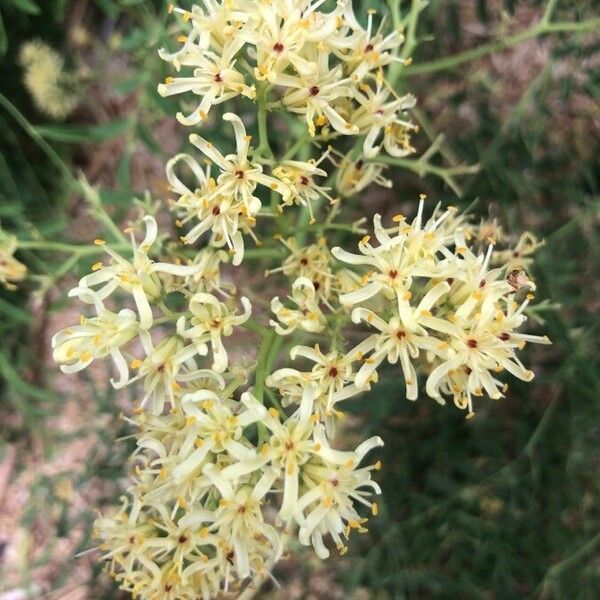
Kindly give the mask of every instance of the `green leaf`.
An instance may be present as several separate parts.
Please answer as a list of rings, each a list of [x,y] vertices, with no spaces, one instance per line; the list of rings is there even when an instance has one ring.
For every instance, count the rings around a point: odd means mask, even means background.
[[[10,0],[15,7],[21,11],[32,15],[36,15],[40,14],[41,10],[37,4],[32,0]]]
[[[5,28],[3,22],[1,12],[0,14],[0,56],[6,53],[8,46],[8,41]]]
[[[154,153],[158,155],[163,155],[164,153],[162,147],[158,144],[154,138],[150,129],[140,122],[138,125],[138,133],[139,137],[144,144]]]
[[[132,125],[130,118],[103,124],[87,126],[83,125],[56,125],[52,124],[39,126],[35,127],[36,132],[46,139],[56,141],[68,143],[102,142],[119,136],[126,132]]]
[[[126,151],[122,156],[118,163],[117,170],[116,174],[117,180],[121,187],[125,190],[130,190],[130,179],[131,159],[131,155],[130,151]]]
[[[14,322],[29,323],[31,320],[31,315],[28,311],[21,308],[0,297],[0,317],[6,316]]]

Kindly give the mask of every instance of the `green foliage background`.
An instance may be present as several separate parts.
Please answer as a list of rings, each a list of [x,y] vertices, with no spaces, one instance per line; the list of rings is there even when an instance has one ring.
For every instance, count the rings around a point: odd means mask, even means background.
[[[592,23],[595,27],[554,29],[518,38],[549,9],[546,3],[480,0],[465,2],[435,0],[418,16],[412,66],[399,72],[397,88],[417,95],[422,133],[417,142],[422,152],[442,130],[446,136],[441,154],[425,179],[419,178],[419,163],[394,169],[396,197],[365,196],[359,210],[368,213],[389,202],[408,203],[424,190],[433,198],[472,208],[477,215],[496,217],[506,230],[517,233],[527,228],[547,240],[534,265],[539,297],[548,303],[538,314],[554,346],[527,352],[537,379],[527,387],[514,380],[506,400],[481,403],[475,420],[465,421],[461,412],[424,400],[408,403],[393,373],[383,378],[374,395],[353,402],[347,436],[379,434],[384,438],[381,516],[372,520],[369,534],[353,539],[350,554],[325,566],[347,597],[359,590],[374,598],[596,598],[600,582],[599,431],[598,310],[599,104],[600,22],[594,17],[594,2],[549,2],[553,23]],[[84,379],[80,394],[93,394],[95,412],[108,418],[109,428],[89,423],[66,436],[48,427],[65,402],[52,388],[53,373],[47,362],[50,316],[63,309],[72,273],[89,267],[89,253],[39,251],[35,240],[88,241],[92,231],[74,231],[72,223],[83,215],[82,188],[72,176],[91,167],[90,157],[108,147],[117,157],[95,176],[101,208],[119,222],[125,218],[133,195],[142,193],[134,162],[153,158],[158,165],[177,149],[184,135],[161,137],[161,124],[174,114],[175,103],[158,97],[155,83],[167,74],[155,51],[166,39],[167,10],[160,0],[48,0],[0,0],[0,93],[0,218],[3,228],[30,242],[18,253],[35,277],[13,293],[0,288],[1,459],[11,446],[18,450],[13,476],[27,468],[25,457],[37,452],[39,460],[52,459],[69,439],[94,432],[102,443],[89,455],[85,472],[66,475],[76,489],[94,480],[121,481],[128,443],[113,440],[128,433],[109,392]],[[35,109],[24,85],[17,57],[21,43],[36,37],[67,53],[69,66],[81,60],[92,68],[83,85],[81,107],[64,123],[51,122]],[[56,490],[56,476],[38,477],[30,488],[21,528],[34,530],[41,510],[53,515],[55,541],[48,544],[44,560],[53,561],[59,539],[80,524],[89,535],[94,506],[76,510]],[[479,173],[457,178],[464,195],[459,200],[434,169],[480,164]],[[302,557],[278,572],[283,585],[300,572],[308,577],[313,568]],[[77,12],[91,39],[73,53],[70,35]],[[51,585],[56,590],[69,583],[77,562],[68,555]],[[91,579],[92,597],[115,598],[116,591]],[[38,564],[23,564],[22,585],[26,589]],[[94,500],[99,504],[115,502],[116,484]],[[409,15],[411,2],[391,2],[391,8]],[[78,551],[91,546],[84,536]],[[388,10],[374,1],[363,4]],[[0,593],[3,564],[0,554]]]

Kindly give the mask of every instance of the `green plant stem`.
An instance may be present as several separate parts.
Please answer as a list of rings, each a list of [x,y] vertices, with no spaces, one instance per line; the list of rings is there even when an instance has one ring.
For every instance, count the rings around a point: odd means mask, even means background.
[[[408,18],[405,40],[400,56],[403,60],[409,58],[417,45],[416,34],[416,30],[420,13],[424,9],[424,4],[422,0],[412,0],[411,6]],[[395,15],[399,10],[399,1],[390,0],[389,5],[397,5],[397,9],[392,9],[392,16],[395,20],[399,17]]]
[[[258,401],[262,403],[264,402],[264,393],[265,381],[270,371],[269,356],[276,341],[279,337],[273,329],[268,329],[262,338],[262,342],[259,348],[257,359],[257,366],[255,376],[254,394]]]
[[[600,18],[594,18],[579,22],[566,22],[550,23],[546,14],[539,22],[523,31],[513,35],[484,44],[472,49],[464,51],[448,57],[418,64],[409,65],[397,73],[403,77],[424,74],[453,69],[465,63],[519,44],[524,41],[550,33],[574,33],[598,30],[600,26]]]
[[[256,148],[255,153],[258,157],[263,155],[269,158],[273,158],[274,155],[269,143],[267,124],[267,115],[268,95],[269,85],[260,86],[257,96],[258,114],[257,118],[259,141],[259,146]]]
[[[270,372],[271,367],[269,357],[272,353],[272,349],[280,337],[276,333],[273,329],[268,329],[261,325],[254,323],[254,325],[259,325],[262,339],[261,344],[258,351],[253,393],[256,399],[262,404],[264,404],[264,398],[265,382],[266,378]],[[266,442],[269,437],[268,431],[264,423],[258,421],[257,425],[259,437],[259,446]]]
[[[387,156],[379,156],[373,161],[381,163],[398,166],[414,172],[421,178],[428,174],[432,174],[444,180],[448,185],[458,196],[462,196],[462,190],[454,180],[455,176],[460,175],[473,174],[479,172],[479,165],[461,165],[453,167],[442,167],[431,164],[425,154],[418,159],[399,158]]]

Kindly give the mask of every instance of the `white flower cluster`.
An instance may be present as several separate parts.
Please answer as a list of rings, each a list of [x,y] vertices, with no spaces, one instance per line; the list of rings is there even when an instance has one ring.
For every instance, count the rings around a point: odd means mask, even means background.
[[[273,408],[267,410],[248,392],[243,393],[239,402],[231,398],[235,385],[228,385],[220,375],[206,373],[202,389],[178,393],[175,411],[159,417],[140,412],[132,421],[139,427],[135,482],[120,511],[111,518],[103,517],[96,522],[96,533],[114,574],[127,590],[144,597],[179,598],[213,598],[222,590],[236,591],[243,579],[269,570],[281,556],[283,529],[293,522],[299,527],[299,540],[305,544],[312,544],[321,559],[329,555],[322,538],[330,534],[341,551],[352,529],[362,529],[365,521],[355,510],[355,501],[365,504],[375,513],[378,507],[367,498],[372,491],[379,493],[379,487],[371,479],[371,471],[380,465],[361,467],[360,463],[369,450],[383,443],[377,437],[369,439],[352,452],[331,450],[313,407],[316,390],[314,386],[306,386],[298,411],[286,418]],[[268,524],[265,502],[279,494],[284,488],[280,511],[270,516],[276,525]],[[255,440],[257,422],[268,431],[267,440],[257,448]]]
[[[430,372],[425,385],[426,394],[442,403],[444,394],[452,396],[456,405],[468,410],[468,417],[473,415],[472,397],[485,394],[494,399],[500,398],[508,387],[495,377],[505,370],[525,381],[533,379],[533,372],[525,368],[515,353],[528,342],[549,343],[548,338],[528,335],[516,331],[527,320],[524,311],[532,298],[535,285],[525,276],[516,286],[506,265],[489,269],[493,248],[492,242],[485,253],[474,252],[468,241],[473,235],[453,220],[454,208],[440,213],[439,206],[425,223],[422,217],[424,198],[422,198],[413,224],[407,224],[403,215],[396,215],[393,220],[398,224],[390,229],[383,228],[379,214],[374,218],[374,232],[378,245],[372,246],[368,235],[358,244],[360,254],[352,254],[340,248],[333,248],[332,253],[340,260],[349,264],[368,268],[358,288],[340,296],[340,303],[354,307],[351,316],[353,323],[364,323],[377,331],[362,342],[358,348],[364,361],[354,381],[359,388],[367,385],[381,362],[400,363],[405,381],[407,398],[415,400],[419,394],[415,362]]]
[[[391,183],[382,176],[383,165],[367,162],[383,150],[393,156],[401,157],[414,152],[409,136],[415,128],[405,112],[416,104],[413,95],[397,97],[384,80],[383,69],[392,62],[401,60],[394,55],[404,38],[399,30],[383,35],[384,19],[376,32],[373,25],[374,14],[370,11],[366,30],[357,22],[350,1],[341,1],[330,14],[318,11],[324,1],[292,0],[229,0],[225,2],[208,2],[189,11],[171,8],[181,15],[191,31],[179,37],[182,47],[173,54],[162,49],[159,54],[178,71],[192,71],[184,76],[170,77],[157,88],[161,95],[168,96],[190,92],[201,97],[200,105],[187,116],[178,113],[177,118],[183,124],[190,126],[205,123],[212,107],[239,96],[262,101],[262,110],[291,112],[303,115],[312,138],[320,127],[319,142],[342,136],[358,136],[361,140],[362,156],[352,157],[330,149],[317,161],[281,160],[264,160],[262,144],[254,150],[241,118],[230,112],[222,116],[235,130],[236,152],[225,156],[209,141],[196,134],[190,136],[190,142],[201,151],[211,165],[204,171],[192,156],[181,153],[169,162],[167,172],[173,192],[178,195],[172,206],[180,217],[178,225],[193,225],[181,239],[186,243],[193,243],[206,232],[211,232],[211,243],[218,247],[226,246],[232,253],[234,266],[241,263],[244,251],[243,234],[249,234],[257,241],[253,231],[263,203],[256,194],[257,189],[272,190],[280,197],[279,209],[296,204],[308,206],[312,222],[316,221],[311,204],[322,197],[334,205],[338,200],[317,180],[329,175],[321,164],[326,157],[338,168],[337,189],[342,196],[354,195],[373,182],[389,187]],[[193,173],[196,183],[190,188],[182,182],[176,171],[183,162]],[[269,163],[272,175],[265,175],[263,166]],[[219,172],[211,177],[212,164]]]
[[[177,119],[185,125],[196,125],[206,120],[211,107],[241,95],[251,99],[256,97],[257,87],[264,83],[274,87],[277,97],[274,104],[305,118],[310,135],[315,136],[317,126],[329,133],[331,127],[339,135],[364,135],[363,151],[366,157],[374,157],[383,145],[392,156],[403,156],[413,151],[410,145],[410,131],[415,127],[405,118],[405,110],[414,106],[415,98],[409,95],[398,98],[383,80],[383,68],[399,59],[395,53],[403,41],[403,33],[395,30],[384,36],[383,24],[375,31],[373,25],[374,11],[369,11],[366,29],[356,20],[351,1],[340,1],[331,13],[319,11],[325,0],[292,0],[230,0],[223,2],[205,0],[204,7],[194,6],[191,11],[174,8],[190,26],[189,34],[180,36],[181,48],[173,53],[161,49],[160,56],[179,70],[183,67],[192,67],[192,73],[184,77],[169,77],[158,89],[164,97],[189,91],[202,97],[200,104],[187,117],[178,112]]]
[[[167,163],[166,174],[176,199],[170,201],[180,227],[188,230],[177,243],[164,243],[154,216],[144,215],[145,236],[139,244],[131,232],[131,259],[101,240],[95,240],[109,255],[69,293],[96,312],[53,336],[54,358],[68,374],[84,369],[97,359],[111,358],[119,376],[111,381],[116,389],[138,383],[141,400],[128,421],[135,427],[134,479],[118,513],[97,519],[94,531],[114,578],[137,599],[211,599],[269,577],[291,535],[326,559],[332,542],[342,554],[352,531],[366,532],[367,514],[377,515],[379,487],[371,476],[382,464],[362,465],[367,453],[384,443],[375,435],[350,451],[335,449],[331,443],[345,401],[366,392],[378,379],[383,363],[400,364],[408,399],[416,400],[420,391],[441,402],[448,395],[472,417],[474,396],[501,397],[507,388],[498,375],[505,370],[526,381],[533,377],[516,355],[526,342],[549,342],[520,332],[534,286],[524,270],[538,241],[525,235],[513,249],[494,260],[486,223],[475,229],[453,209],[435,209],[428,220],[423,219],[424,197],[411,224],[400,214],[387,229],[378,214],[374,220],[375,246],[365,234],[355,254],[330,245],[322,233],[328,229],[362,234],[363,217],[351,224],[333,222],[341,203],[326,184],[333,180],[341,196],[351,196],[373,182],[388,186],[380,165],[366,160],[384,150],[395,156],[411,151],[405,110],[413,104],[412,97],[396,98],[383,81],[382,68],[394,60],[402,35],[373,30],[372,13],[365,30],[357,23],[350,2],[340,1],[332,13],[320,13],[321,0],[204,0],[204,6],[180,12],[191,29],[178,53],[160,53],[177,67],[194,67],[191,76],[170,79],[158,89],[165,95],[188,91],[201,97],[199,108],[178,120],[189,126],[205,122],[211,107],[241,95],[259,102],[259,145],[255,150],[240,116],[227,111],[222,118],[233,128],[236,149],[225,155],[204,137],[192,133],[190,140],[208,160],[204,169],[191,154],[178,154]],[[289,278],[289,297],[271,297],[271,321],[263,311],[257,321],[251,302],[221,276],[222,263],[238,266],[245,259],[243,233],[265,245],[269,258],[289,254],[265,273]],[[264,131],[264,108],[303,114],[310,137],[294,140],[284,156],[275,157]],[[362,156],[320,148],[319,159],[296,160],[299,149],[308,149],[312,135],[323,141],[341,135],[358,135]],[[298,224],[280,228],[299,235],[266,234],[255,226],[266,194],[271,197],[271,224],[286,225],[284,206],[303,206]],[[261,336],[255,363],[246,364],[224,343],[242,328]],[[326,199],[332,209],[312,244],[305,241],[316,221],[313,203]],[[278,365],[280,343],[291,339],[291,358],[299,368]],[[208,233],[208,246],[188,248]],[[255,309],[268,303],[260,299],[249,289]],[[330,174],[322,166],[327,158],[336,169]],[[265,105],[267,93],[277,94],[273,102]]]
[[[142,380],[144,395],[132,421],[138,428],[134,486],[116,516],[98,518],[95,531],[114,577],[132,594],[146,598],[213,598],[223,589],[238,589],[243,580],[269,571],[282,554],[282,531],[296,525],[300,542],[312,546],[322,559],[329,555],[323,538],[330,535],[341,552],[352,529],[363,531],[366,519],[357,513],[355,502],[365,504],[375,515],[378,506],[368,498],[372,492],[381,493],[370,472],[381,465],[360,466],[368,450],[383,444],[379,437],[370,438],[348,453],[332,449],[327,438],[325,406],[340,399],[339,392],[324,402],[323,392],[331,376],[327,370],[282,394],[283,405],[298,404],[290,417],[273,408],[267,409],[247,390],[236,401],[233,394],[245,380],[230,364],[222,340],[250,318],[251,304],[242,296],[243,313],[237,314],[207,290],[200,291],[210,260],[203,259],[184,266],[153,261],[151,255],[158,231],[153,217],[145,216],[146,235],[139,245],[132,236],[132,260],[124,259],[101,240],[95,241],[107,251],[109,263],[98,262],[69,294],[94,307],[96,315],[57,333],[53,339],[54,357],[64,372],[74,373],[88,366],[96,359],[111,357],[120,376],[112,382],[116,389]],[[130,294],[132,307],[113,313],[104,304],[116,290]],[[187,307],[180,316],[166,307],[164,296],[172,288],[184,295]],[[269,517],[265,500],[281,496],[280,510]],[[211,348],[211,369],[199,368],[198,362]],[[310,349],[297,348],[293,353],[312,356]],[[282,372],[274,372],[270,379],[277,380]]]
[[[323,398],[328,398],[320,413],[327,419],[335,414],[334,403],[360,393],[378,378],[377,370],[383,362],[400,363],[408,399],[416,400],[419,394],[417,370],[429,373],[425,387],[426,394],[443,404],[445,396],[452,396],[456,405],[473,416],[473,396],[487,395],[495,400],[502,397],[508,386],[496,377],[505,370],[522,380],[532,380],[533,372],[525,368],[515,353],[528,342],[549,343],[547,338],[517,332],[526,320],[525,309],[533,298],[534,284],[523,270],[513,270],[516,250],[502,252],[507,262],[490,269],[494,243],[488,243],[485,252],[479,252],[471,229],[452,207],[442,212],[438,206],[427,221],[422,220],[425,197],[421,197],[417,217],[409,225],[403,215],[395,215],[393,228],[384,228],[379,214],[374,217],[374,234],[378,244],[373,247],[367,235],[358,244],[360,254],[353,254],[338,247],[329,251],[324,241],[300,250],[288,240],[291,253],[280,269],[292,279],[292,308],[285,307],[277,297],[272,300],[272,309],[279,320],[270,322],[280,336],[294,331],[321,332],[327,325],[326,311],[334,317],[345,310],[350,312],[352,322],[377,330],[344,355],[336,351],[324,356],[319,349],[295,348],[291,355],[300,354],[316,363],[311,374],[283,368],[268,379],[290,398],[299,397],[291,389],[316,376],[321,381]],[[334,273],[330,266],[334,257],[351,267]],[[522,237],[517,247],[525,244]]]
[[[211,352],[212,356],[211,369],[220,374],[228,368],[228,356],[222,339],[231,335],[234,327],[243,323],[251,316],[251,305],[247,298],[241,297],[242,312],[238,312],[209,291],[214,285],[207,284],[213,278],[209,270],[215,260],[199,260],[186,265],[156,262],[148,256],[157,237],[157,225],[154,217],[145,215],[146,235],[138,246],[131,231],[133,259],[128,260],[113,250],[101,239],[94,242],[104,248],[109,257],[108,264],[100,261],[93,265],[91,273],[83,277],[69,295],[95,307],[96,316],[88,318],[82,316],[79,324],[60,331],[52,338],[53,356],[65,373],[73,373],[84,369],[96,359],[111,357],[118,372],[119,378],[111,381],[116,388],[121,388],[139,380],[143,382],[145,392],[140,406],[160,415],[166,402],[173,408],[179,383],[205,371],[198,369],[197,360]],[[135,311],[126,307],[114,314],[104,304],[116,290],[130,294]],[[185,302],[186,309],[181,315],[169,309],[162,299],[173,287],[179,290]],[[164,327],[153,327],[154,323],[171,324],[171,331],[164,335]],[[150,333],[160,329],[163,336],[157,341]]]

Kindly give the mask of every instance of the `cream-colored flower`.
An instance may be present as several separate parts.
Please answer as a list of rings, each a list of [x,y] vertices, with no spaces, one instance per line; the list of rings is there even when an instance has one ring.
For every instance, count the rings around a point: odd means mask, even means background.
[[[194,66],[193,76],[185,77],[167,77],[164,84],[159,84],[158,91],[162,97],[188,92],[192,92],[202,97],[200,104],[190,115],[185,116],[181,113],[177,113],[177,118],[180,123],[190,126],[199,124],[206,119],[212,106],[220,104],[241,95],[254,99],[256,95],[254,86],[245,85],[243,74],[235,68],[236,56],[245,42],[238,38],[234,38],[224,44],[219,54],[209,50],[202,50],[197,46],[190,46],[186,58],[179,57],[178,64],[184,61],[186,65]]]
[[[311,281],[305,277],[298,277],[292,285],[292,295],[288,298],[298,307],[294,309],[285,307],[277,296],[271,300],[271,309],[279,321],[270,320],[270,325],[274,327],[278,335],[287,335],[298,329],[313,333],[317,333],[323,330],[326,324],[326,319],[318,304],[315,287]]]
[[[347,197],[355,196],[362,191],[368,186],[374,183],[385,188],[392,188],[392,181],[383,176],[383,171],[387,168],[385,165],[372,162],[368,162],[362,157],[353,159],[350,153],[346,155],[339,155],[340,160],[330,159],[336,167],[337,171],[336,176],[336,188],[342,196]]]
[[[385,18],[383,18],[377,31],[373,31],[373,18],[376,13],[373,9],[368,11],[367,30],[363,29],[354,15],[352,2],[344,2],[344,25],[352,29],[352,34],[347,36],[335,36],[329,41],[329,45],[333,48],[340,59],[344,61],[347,73],[356,81],[360,81],[369,73],[379,71],[393,61],[403,61],[392,53],[403,44],[404,38],[400,30],[394,30],[384,36]]]
[[[324,535],[331,535],[341,553],[347,550],[342,537],[347,539],[352,529],[362,530],[366,519],[361,518],[355,507],[356,502],[366,505],[375,516],[378,511],[377,504],[366,499],[373,493],[380,494],[381,490],[376,482],[371,479],[372,470],[380,468],[380,463],[367,467],[357,468],[369,450],[384,445],[380,437],[373,437],[360,444],[355,451],[339,453],[330,449],[323,448],[326,459],[310,461],[303,466],[303,479],[305,492],[301,495],[294,507],[294,516],[299,525],[299,541],[305,545],[312,545],[319,558],[324,559],[330,555],[323,542]],[[323,436],[319,442],[324,446],[327,442]]]
[[[355,135],[359,129],[342,117],[334,108],[336,100],[351,97],[351,80],[343,77],[341,67],[329,69],[326,54],[322,52],[316,60],[318,71],[312,76],[298,76],[281,74],[277,79],[277,83],[289,88],[282,97],[282,103],[287,110],[299,114],[304,115],[310,136],[314,136],[316,132],[316,125],[323,126],[329,123],[337,133],[345,135]]]
[[[211,481],[220,494],[218,506],[214,513],[214,520],[209,527],[210,531],[216,530],[221,537],[230,541],[233,548],[232,561],[235,565],[239,578],[245,578],[251,574],[250,554],[249,550],[254,544],[257,536],[264,536],[265,541],[263,545],[267,547],[270,561],[274,562],[278,560],[282,553],[282,546],[280,538],[275,528],[265,523],[261,508],[263,498],[270,492],[277,475],[276,469],[266,468],[257,482],[253,485],[242,485],[236,486],[222,475],[214,465],[209,464],[204,467],[203,472]],[[189,520],[194,519],[194,515],[190,514]]]
[[[381,292],[388,299],[396,298],[399,316],[406,327],[415,328],[416,324],[410,305],[412,294],[411,290],[413,279],[419,277],[440,277],[443,271],[438,265],[438,253],[443,252],[448,241],[445,237],[440,235],[436,230],[449,213],[448,211],[430,218],[426,223],[422,224],[423,201],[420,202],[418,214],[411,225],[407,225],[400,214],[393,219],[399,224],[392,231],[393,235],[382,226],[380,214],[374,216],[374,234],[380,246],[374,247],[369,243],[370,237],[366,235],[358,244],[361,255],[352,254],[338,247],[332,249],[332,254],[341,261],[353,265],[365,265],[376,269],[364,276],[364,284],[360,289],[340,296],[340,301],[344,304],[353,305],[363,302]]]
[[[290,353],[292,360],[302,357],[315,363],[310,371],[304,372],[285,367],[274,372],[265,380],[268,386],[278,388],[281,396],[288,402],[300,403],[304,388],[311,383],[315,385],[316,393],[314,403],[314,409],[320,420],[325,420],[335,412],[334,407],[339,402],[359,394],[363,391],[354,384],[353,362],[357,359],[357,353],[352,352],[347,354],[334,350],[324,354],[317,343],[314,348],[303,346],[295,346]]]
[[[53,359],[61,365],[61,370],[66,373],[75,373],[85,368],[95,359],[100,359],[111,356],[119,374],[119,382],[124,382],[129,378],[127,363],[121,351],[121,347],[131,340],[138,334],[139,326],[135,312],[129,309],[123,309],[117,314],[105,309],[99,301],[97,317],[88,318],[82,317],[79,325],[69,327],[58,332],[52,337]]]
[[[405,381],[407,398],[411,400],[417,399],[418,393],[417,373],[413,363],[419,357],[421,349],[433,356],[441,355],[445,357],[447,345],[428,333],[424,326],[424,320],[430,315],[435,304],[450,290],[449,283],[441,282],[430,289],[414,309],[409,309],[413,312],[412,326],[408,327],[398,316],[392,316],[388,323],[372,311],[364,308],[355,308],[352,313],[352,320],[356,323],[363,321],[379,331],[362,342],[352,351],[363,357],[370,354],[356,375],[354,382],[357,387],[361,388],[368,384],[379,366],[385,359],[391,364],[400,363]]]
[[[527,342],[549,344],[549,338],[515,333],[514,328],[519,327],[526,319],[523,312],[530,300],[526,300],[519,306],[506,297],[488,304],[480,297],[475,296],[475,303],[471,294],[445,321],[432,316],[423,319],[425,326],[444,334],[449,348],[448,357],[432,371],[427,380],[426,387],[428,395],[442,402],[441,391],[452,394],[460,407],[468,409],[470,416],[473,412],[472,395],[481,396],[485,392],[493,400],[503,396],[504,384],[493,376],[505,370],[522,380],[529,381],[534,377],[533,372],[525,368],[515,352]],[[510,286],[505,283],[505,294],[510,294]],[[456,377],[457,372],[461,376],[460,386]]]
[[[231,294],[235,294],[237,288],[231,283],[222,281],[220,265],[229,262],[229,254],[222,250],[214,250],[210,247],[199,251],[191,264],[200,266],[199,271],[187,277],[184,284],[184,288],[194,293],[199,292],[211,293],[215,291],[224,295]]]
[[[239,116],[232,113],[223,114],[223,120],[231,123],[234,129],[236,144],[236,153],[223,156],[210,142],[195,134],[190,135],[190,142],[194,145],[221,170],[214,191],[205,198],[210,202],[212,195],[233,199],[239,209],[245,211],[248,215],[253,216],[257,214],[261,207],[261,201],[253,194],[258,184],[262,185],[276,192],[285,197],[289,194],[289,189],[279,180],[273,177],[265,175],[261,164],[249,162],[248,155],[251,136],[247,135],[245,127]]]
[[[287,185],[290,190],[290,194],[285,198],[279,206],[281,211],[286,206],[290,206],[294,204],[307,206],[310,216],[310,224],[314,224],[316,220],[314,215],[312,203],[322,197],[326,198],[333,205],[336,201],[329,193],[330,188],[323,187],[315,181],[314,177],[327,177],[327,172],[317,166],[327,157],[328,153],[324,153],[318,161],[311,161],[305,162],[301,161],[287,160],[281,163],[273,170],[273,174]]]
[[[137,246],[132,232],[131,237],[133,252],[133,261],[128,261],[105,244],[103,240],[95,240],[98,244],[102,245],[111,258],[108,265],[99,262],[93,266],[94,272],[83,277],[73,292],[83,302],[90,302],[88,289],[94,290],[97,297],[103,300],[119,288],[133,295],[140,319],[140,328],[149,329],[153,322],[153,317],[150,303],[161,297],[162,287],[158,274],[165,273],[180,277],[186,277],[198,271],[198,267],[156,262],[150,259],[148,254],[157,236],[157,225],[155,219],[148,215],[143,218],[146,226],[146,235],[142,242]]]
[[[207,343],[211,345],[213,360],[212,368],[221,374],[228,367],[228,356],[222,341],[222,337],[229,337],[233,332],[233,328],[245,322],[250,316],[252,312],[250,301],[245,297],[240,297],[243,309],[243,314],[232,313],[225,304],[218,300],[214,295],[201,292],[196,294],[190,299],[189,308],[191,315],[189,319],[190,328],[185,330],[185,317],[181,317],[178,323],[178,331],[180,336],[193,342],[183,353],[179,360],[190,358],[196,353],[204,354]]]
[[[289,250],[290,255],[286,257],[281,266],[267,271],[267,275],[282,272],[287,276],[294,279],[301,277],[309,279],[313,284],[318,296],[323,302],[327,302],[330,294],[333,275],[332,274],[330,265],[332,258],[331,253],[328,247],[326,238],[322,237],[315,244],[299,247],[297,241],[292,237],[286,239],[278,235],[275,237]]]
[[[142,408],[147,407],[152,414],[161,414],[164,404],[168,403],[171,407],[175,406],[175,393],[180,387],[176,380],[184,360],[178,360],[182,353],[184,345],[182,338],[177,335],[166,336],[155,345],[149,332],[145,330],[140,330],[139,335],[146,356],[142,359],[134,359],[130,364],[131,368],[138,372],[135,376],[127,380],[122,380],[114,385],[119,388],[139,380],[143,380],[144,394],[140,404]],[[204,354],[208,351],[205,347]]]
[[[246,40],[256,48],[256,60],[255,75],[258,80],[267,80],[273,83],[278,83],[279,77],[290,66],[298,73],[302,75],[312,75],[316,70],[316,65],[306,53],[305,46],[310,36],[315,41],[311,26],[311,16],[313,9],[309,2],[293,3],[282,0],[274,0],[268,3],[257,2],[256,6],[260,18],[257,21],[257,27],[250,26],[245,28],[242,34]],[[335,25],[330,21],[331,25],[328,31],[333,31]],[[327,35],[327,31],[323,31],[321,35]]]
[[[315,452],[319,452],[320,446],[315,443],[312,436],[316,420],[313,415],[313,408],[315,396],[317,392],[315,385],[310,383],[305,386],[299,408],[282,424],[279,412],[272,407],[263,418],[262,421],[272,434],[268,444],[261,449],[261,454],[268,458],[272,464],[283,472],[284,485],[282,505],[279,514],[282,519],[287,520],[292,518],[298,498],[298,492],[300,484],[300,468]]]
[[[416,99],[410,94],[400,97],[388,98],[394,93],[389,89],[378,85],[375,90],[366,84],[360,84],[360,91],[354,94],[359,106],[353,113],[351,120],[359,129],[359,133],[366,136],[363,143],[363,154],[368,160],[374,157],[380,152],[382,145],[391,156],[402,157],[416,151],[410,144],[409,132],[416,128],[405,116],[405,110],[415,107]],[[400,131],[408,132],[404,138],[400,138]]]
[[[226,473],[230,477],[239,477],[255,470],[265,462],[258,460],[255,449],[248,444],[241,441],[243,429],[265,417],[266,410],[252,395],[246,392],[241,397],[242,411],[237,403],[224,401],[221,396],[210,390],[201,390],[184,396],[181,403],[183,413],[186,417],[186,434],[178,454],[179,458],[184,458],[172,471],[174,484],[178,485],[185,479],[199,474],[207,456],[223,452],[227,452],[236,462],[231,465]]]
[[[233,255],[233,264],[237,266],[243,261],[244,246],[242,231],[248,233],[255,223],[254,219],[232,194],[221,194],[215,180],[209,176],[209,168],[205,173],[191,155],[179,154],[167,163],[167,175],[172,190],[180,195],[179,199],[173,203],[172,207],[181,218],[175,223],[181,227],[191,222],[196,222],[188,232],[179,239],[187,244],[195,243],[205,232],[212,232],[212,244],[218,247],[227,246]],[[176,172],[176,167],[181,163],[186,164],[194,175],[198,186],[193,191],[183,183]]]

